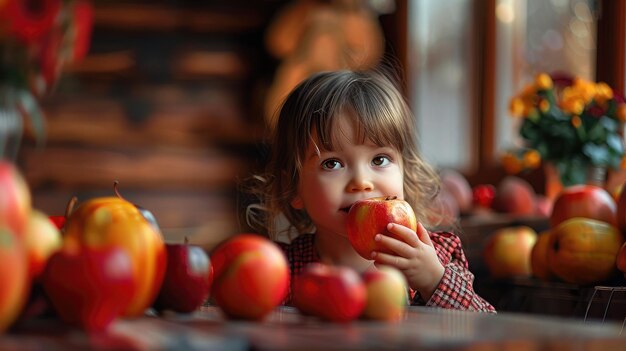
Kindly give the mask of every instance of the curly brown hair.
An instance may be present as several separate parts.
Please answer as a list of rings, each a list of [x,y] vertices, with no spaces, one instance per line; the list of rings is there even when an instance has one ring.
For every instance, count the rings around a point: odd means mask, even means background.
[[[278,227],[288,231],[292,228],[299,234],[313,231],[315,227],[305,211],[293,208],[290,203],[296,194],[301,169],[307,147],[312,138],[312,131],[316,131],[319,143],[333,150],[333,136],[337,129],[335,125],[338,116],[348,108],[356,118],[356,124],[362,139],[368,139],[380,146],[392,146],[402,154],[405,200],[413,207],[418,220],[426,226],[437,224],[440,219],[440,211],[433,207],[440,188],[440,180],[436,171],[421,158],[417,150],[417,135],[414,118],[398,85],[399,80],[389,78],[395,73],[379,69],[361,72],[347,70],[316,73],[301,83],[286,97],[270,139],[271,155],[264,174],[254,176],[248,184],[246,191],[257,196],[258,202],[247,207],[246,220],[251,227],[275,240],[283,234]],[[281,215],[289,222],[289,226],[277,225]]]

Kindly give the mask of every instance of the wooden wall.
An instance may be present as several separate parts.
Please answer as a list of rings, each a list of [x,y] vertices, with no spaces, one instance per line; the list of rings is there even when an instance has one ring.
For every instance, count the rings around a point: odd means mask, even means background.
[[[289,1],[134,1],[96,2],[95,25],[90,53],[84,61],[69,68],[55,91],[43,101],[47,124],[47,141],[40,147],[28,139],[21,150],[18,160],[33,191],[34,206],[50,214],[62,214],[69,199],[77,195],[79,202],[98,196],[113,195],[113,182],[118,179],[120,192],[126,199],[153,211],[168,241],[180,241],[187,235],[193,243],[208,247],[247,227],[239,221],[237,181],[258,169],[263,162],[264,146],[263,96],[272,79],[277,63],[264,49],[264,31],[276,12]]]

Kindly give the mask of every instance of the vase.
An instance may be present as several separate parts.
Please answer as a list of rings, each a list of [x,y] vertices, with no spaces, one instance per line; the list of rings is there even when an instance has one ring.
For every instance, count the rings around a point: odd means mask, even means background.
[[[16,160],[21,143],[23,128],[23,122],[22,117],[18,109],[16,102],[15,90],[11,87],[0,87],[0,159],[6,159],[12,161]]]
[[[561,181],[560,175],[557,168],[551,163],[546,163],[543,168],[544,172],[545,180],[545,185],[544,192],[546,197],[551,200],[554,200],[563,189],[563,185]]]
[[[545,194],[549,199],[554,200],[559,194],[563,190],[564,186],[557,168],[553,163],[546,163],[543,168],[544,169],[545,183],[545,189],[544,187]],[[582,184],[595,185],[604,188],[606,187],[607,179],[607,168],[600,166],[589,166],[585,171],[585,180]]]

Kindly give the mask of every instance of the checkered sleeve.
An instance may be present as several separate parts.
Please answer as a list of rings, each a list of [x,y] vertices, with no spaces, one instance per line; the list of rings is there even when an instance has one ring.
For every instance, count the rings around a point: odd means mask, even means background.
[[[458,236],[452,233],[444,232],[434,232],[429,234],[436,250],[437,254],[445,269],[444,274],[439,284],[430,299],[426,301],[416,292],[411,303],[417,305],[434,306],[449,309],[476,311],[496,313],[495,308],[481,297],[474,292],[473,286],[474,276],[468,269],[468,263],[462,248],[461,242]]]
[[[314,235],[310,234],[303,234],[294,239],[290,244],[279,242],[277,243],[283,252],[289,264],[291,275],[291,282],[288,295],[283,302],[284,305],[292,305],[292,294],[291,292],[293,283],[295,279],[309,263],[319,262],[320,260],[314,245]]]

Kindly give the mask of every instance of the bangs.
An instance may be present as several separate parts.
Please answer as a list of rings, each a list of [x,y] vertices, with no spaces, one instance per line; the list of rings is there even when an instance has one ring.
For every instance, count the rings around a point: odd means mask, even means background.
[[[326,113],[320,113],[313,128],[317,135],[317,143],[319,148],[323,150],[334,150],[338,142],[342,138],[348,137],[339,125],[339,115],[343,114],[350,118],[357,133],[355,143],[362,144],[369,140],[378,146],[391,146],[402,152],[407,146],[407,141],[413,138],[407,134],[414,128],[406,123],[414,123],[407,109],[402,108],[404,104],[399,102],[395,97],[390,95],[366,82],[354,83],[351,87],[350,93],[344,95],[346,99],[336,99],[336,101],[328,101],[328,105],[322,107],[318,110]]]

